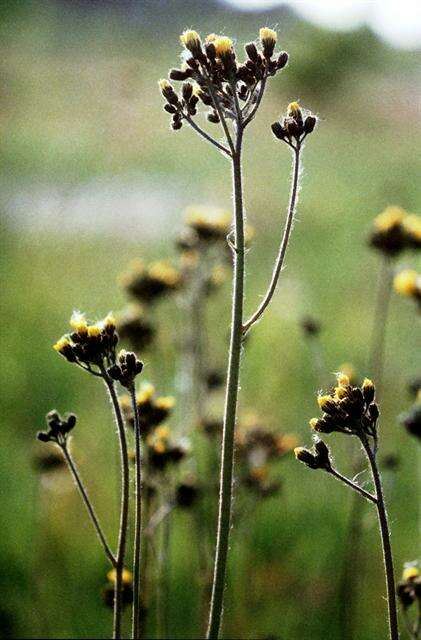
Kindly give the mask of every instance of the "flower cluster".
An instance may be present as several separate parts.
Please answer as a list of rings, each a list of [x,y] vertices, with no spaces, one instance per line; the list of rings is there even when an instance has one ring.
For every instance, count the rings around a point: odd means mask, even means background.
[[[165,396],[157,397],[154,386],[148,383],[144,383],[141,387],[136,398],[140,429],[142,434],[148,434],[153,429],[164,422],[170,415],[175,403],[175,399],[171,396]],[[124,395],[120,397],[120,403],[126,419],[128,423],[132,426],[134,425],[134,417],[132,407],[129,396]]]
[[[415,564],[409,564],[404,567],[401,581],[397,584],[397,595],[401,605],[405,609],[411,606],[414,602],[418,601],[421,607],[421,576],[420,571]]]
[[[124,568],[122,572],[122,601],[124,605],[132,604],[133,599],[133,575],[128,569]],[[107,574],[107,582],[102,591],[103,600],[106,606],[112,608],[114,604],[114,594],[116,578],[116,569],[111,569]]]
[[[173,440],[169,427],[165,426],[158,426],[147,436],[147,449],[146,453],[147,461],[151,468],[160,471],[165,469],[169,463],[178,463],[186,456],[186,448],[180,443]]]
[[[116,321],[118,333],[122,340],[128,340],[136,350],[140,351],[146,348],[152,343],[155,335],[155,329],[145,313],[142,306],[139,304],[134,303],[130,305],[118,316]]]
[[[118,355],[117,362],[107,369],[107,373],[112,379],[118,381],[123,386],[127,388],[131,388],[134,382],[135,377],[141,373],[143,369],[143,364],[137,357],[135,353],[124,350],[121,350]]]
[[[409,214],[404,210],[397,206],[388,206],[385,210],[374,219],[373,229],[369,237],[369,244],[385,254],[394,257],[406,249],[419,249],[421,246],[421,217],[414,214]]]
[[[69,432],[75,427],[77,419],[74,414],[69,414],[64,418],[55,410],[51,410],[46,416],[46,421],[48,428],[46,431],[40,431],[37,435],[38,440],[45,442],[55,442],[61,446],[66,442]]]
[[[203,44],[198,32],[191,30],[186,31],[179,37],[186,53],[185,62],[181,69],[172,69],[169,74],[170,80],[183,82],[180,94],[176,92],[172,84],[166,79],[160,81],[159,86],[166,101],[164,109],[172,115],[172,126],[174,130],[180,129],[184,120],[190,121],[196,115],[198,101],[210,109],[207,116],[209,122],[218,123],[221,118],[234,119],[238,117],[239,102],[245,103],[241,110],[244,123],[251,115],[261,89],[268,76],[272,76],[285,67],[288,60],[287,52],[282,52],[273,59],[277,36],[276,32],[268,28],[260,28],[259,47],[254,43],[250,43],[245,46],[247,58],[244,63],[238,63],[235,48],[231,39],[225,36],[213,34],[208,35]]]
[[[317,123],[317,118],[311,113],[307,111],[303,112],[298,102],[293,102],[288,105],[286,117],[285,115],[280,121],[275,122],[271,125],[272,131],[276,138],[287,143],[291,147],[296,148],[300,146],[308,134],[313,131]]]
[[[375,388],[373,382],[366,378],[360,387],[351,384],[348,376],[341,372],[337,376],[337,385],[330,394],[318,395],[318,404],[323,413],[322,417],[310,419],[310,425],[313,430],[319,433],[339,432],[359,436],[371,436],[375,437],[377,421],[379,414],[379,410],[375,400]]]
[[[240,466],[240,477],[243,484],[248,488],[253,490],[263,497],[271,496],[280,489],[280,482],[270,480],[270,462],[280,458],[293,449],[296,443],[295,436],[287,434],[275,434],[267,428],[256,424],[254,419],[249,427],[237,429],[235,444]]]
[[[404,269],[397,273],[394,278],[393,285],[396,293],[403,296],[412,298],[420,304],[421,304],[421,276],[415,269]]]
[[[129,271],[122,276],[122,284],[129,294],[139,301],[146,303],[152,303],[167,294],[178,290],[182,284],[182,278],[180,272],[168,262],[163,260],[154,262],[146,266],[141,260],[136,260],[131,263]]]
[[[102,321],[95,323],[88,323],[84,315],[79,313],[74,313],[70,321],[72,332],[63,336],[55,343],[53,348],[70,362],[80,365],[90,370],[92,365],[102,368],[106,365],[110,366],[114,364],[116,355],[115,351],[118,340],[118,335],[116,331],[116,325],[114,317],[110,314]]]

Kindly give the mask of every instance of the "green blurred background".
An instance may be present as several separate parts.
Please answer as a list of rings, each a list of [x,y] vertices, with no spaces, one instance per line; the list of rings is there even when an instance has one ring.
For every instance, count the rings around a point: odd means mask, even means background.
[[[186,128],[171,133],[156,83],[180,58],[179,33],[187,26],[234,36],[239,44],[255,38],[261,25],[277,26],[280,47],[290,53],[289,67],[271,82],[258,117],[248,131],[245,147],[245,193],[249,221],[257,231],[248,258],[247,309],[252,311],[267,282],[288,197],[290,160],[287,148],[273,140],[269,126],[296,97],[320,116],[320,125],[307,144],[297,222],[282,281],[272,306],[247,345],[242,371],[240,413],[255,411],[274,429],[297,434],[298,441],[311,442],[307,421],[315,414],[315,392],[320,386],[298,324],[303,315],[312,314],[322,322],[327,379],[345,360],[365,374],[379,260],[365,242],[374,216],[391,203],[419,213],[421,200],[419,52],[391,49],[366,29],[337,33],[306,24],[287,9],[246,12],[211,2],[10,2],[2,4],[0,33],[2,162],[0,203],[2,218],[2,436],[0,478],[2,493],[0,549],[0,632],[3,637],[108,638],[112,613],[104,607],[100,594],[107,567],[67,473],[41,474],[34,469],[35,436],[48,410],[75,411],[80,419],[72,447],[110,538],[116,525],[113,423],[102,387],[55,355],[50,345],[65,331],[72,309],[82,309],[95,318],[122,307],[127,300],[116,279],[133,257],[148,259],[174,256],[173,239],[182,226],[182,209],[191,202],[230,207],[230,177],[227,163]],[[351,497],[343,487],[296,464],[291,453],[275,472],[283,483],[281,494],[254,503],[234,526],[223,635],[227,638],[342,638],[338,620],[338,583]],[[406,382],[417,373],[414,305],[394,296],[388,329],[384,393],[382,400],[382,454],[397,454],[400,466],[385,475],[397,569],[419,554],[415,443],[397,423],[397,416],[409,406]],[[175,513],[168,608],[171,638],[196,638],[200,632],[197,580],[197,543],[189,513]],[[358,639],[369,640],[386,637],[384,589],[375,513],[368,510],[364,522],[363,567],[358,596]],[[159,348],[145,354],[146,374],[162,394],[176,393],[176,347],[183,316],[174,299],[158,307]],[[214,364],[224,364],[230,292],[227,284],[209,306],[208,331],[214,341]],[[330,438],[340,468],[349,473],[353,444],[334,436]],[[175,430],[190,422],[188,414],[171,423]],[[416,266],[414,255],[403,255],[402,264]]]

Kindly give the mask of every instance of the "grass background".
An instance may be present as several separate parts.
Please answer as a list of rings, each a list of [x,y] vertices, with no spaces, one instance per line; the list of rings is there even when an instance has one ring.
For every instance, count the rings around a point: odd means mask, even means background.
[[[245,146],[245,189],[248,217],[257,234],[248,257],[247,308],[251,312],[267,281],[288,196],[290,163],[288,150],[274,141],[268,125],[296,98],[320,115],[320,125],[306,147],[298,218],[282,282],[270,310],[251,338],[243,364],[240,413],[257,412],[272,428],[295,433],[301,442],[311,442],[307,421],[314,415],[317,380],[298,323],[305,313],[322,320],[327,376],[347,360],[365,374],[379,260],[365,243],[374,216],[392,202],[419,213],[421,198],[419,53],[391,50],[366,30],[342,34],[316,29],[283,10],[263,13],[240,13],[209,2],[82,3],[9,3],[3,7],[0,34],[2,93],[0,120],[2,143],[1,195],[2,223],[2,401],[0,581],[0,625],[2,637],[108,637],[112,618],[99,597],[107,568],[70,480],[62,473],[41,477],[34,469],[35,435],[47,410],[76,411],[80,421],[72,444],[109,536],[116,524],[113,426],[102,387],[56,356],[50,346],[63,332],[73,307],[97,317],[126,303],[116,277],[133,257],[153,258],[174,255],[172,239],[182,224],[182,208],[191,202],[230,207],[230,179],[227,163],[186,129],[171,134],[155,81],[179,60],[178,34],[187,26],[234,35],[240,45],[255,37],[261,24],[278,26],[280,46],[290,53],[290,66],[271,83],[257,120],[249,129]],[[275,470],[284,483],[281,495],[251,504],[233,530],[224,630],[225,638],[340,638],[337,587],[351,496],[342,487],[297,465],[292,455]],[[408,407],[407,380],[417,374],[415,308],[407,301],[393,297],[388,331],[385,388],[382,404],[382,452],[398,454],[400,466],[385,476],[397,569],[419,554],[417,529],[416,446],[397,423],[397,415]],[[168,609],[172,638],[195,638],[199,632],[197,582],[197,544],[190,513],[175,513]],[[375,513],[366,513],[363,547],[365,573],[360,579],[358,637],[363,640],[385,637],[383,581]],[[184,318],[174,301],[165,301],[156,312],[161,337],[159,350],[144,354],[147,376],[164,395],[176,392],[176,336]],[[230,291],[227,285],[208,308],[208,332],[214,343],[214,365],[224,362]],[[342,469],[349,470],[353,443],[334,436],[330,440]],[[144,192],[150,207],[139,216],[127,215],[127,206]],[[401,264],[417,266],[415,255],[403,255]]]

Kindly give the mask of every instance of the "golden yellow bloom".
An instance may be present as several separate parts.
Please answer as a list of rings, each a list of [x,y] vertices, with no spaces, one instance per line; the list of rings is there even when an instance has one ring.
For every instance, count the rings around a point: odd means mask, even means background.
[[[411,296],[416,295],[419,290],[420,290],[419,277],[418,273],[414,270],[410,269],[403,270],[395,276],[393,284],[396,292],[401,295],[407,296]]]
[[[203,227],[201,226],[211,227],[223,233],[228,233],[232,219],[231,213],[224,209],[193,205],[186,208],[185,211],[185,221],[187,225],[194,227]]]
[[[332,403],[333,399],[330,395],[319,395],[317,399],[318,404],[321,410],[324,410],[325,407]]]
[[[89,337],[94,338],[98,337],[101,333],[101,329],[98,325],[94,324],[94,325],[89,326],[87,332]]]
[[[374,388],[374,384],[372,380],[367,378],[366,377],[363,381],[362,385],[362,389],[369,389]]]
[[[84,314],[78,312],[74,312],[70,320],[70,325],[74,331],[81,335],[86,335],[88,328],[87,322]]]
[[[213,41],[216,51],[216,55],[220,58],[228,54],[232,51],[233,45],[232,41],[230,38],[223,36],[219,36]]]
[[[122,581],[123,585],[127,585],[128,586],[132,585],[133,580],[133,576],[131,572],[127,569],[123,567],[122,576]],[[107,574],[107,580],[113,584],[117,581],[116,580],[117,573],[115,568],[112,568]]]
[[[350,383],[354,383],[352,382],[355,381],[356,375],[355,367],[350,363],[347,363],[347,362],[342,364],[339,368],[339,372],[348,377]]]
[[[268,41],[276,43],[277,39],[277,32],[267,27],[264,27],[259,29],[259,37],[261,42]]]
[[[414,566],[411,566],[404,568],[402,579],[405,581],[412,580],[416,578],[420,575],[420,572],[418,568]]]
[[[155,393],[155,387],[150,383],[144,383],[141,387],[141,388],[137,396],[137,402],[138,404],[142,404],[149,401],[153,396]]]
[[[337,381],[339,386],[347,386],[350,384],[350,380],[348,375],[345,373],[341,371],[339,371],[336,375]]]
[[[177,286],[180,282],[180,273],[167,261],[163,260],[161,261],[157,261],[151,264],[148,268],[148,274],[152,279],[160,280],[164,282],[170,286]]]
[[[345,386],[336,386],[334,390],[334,397],[339,400],[344,398],[347,394],[347,390]]]
[[[414,214],[410,214],[404,217],[402,224],[407,234],[411,236],[420,243],[421,241],[421,216]]]
[[[104,328],[115,328],[116,324],[116,320],[113,314],[111,313],[109,313],[105,318],[103,321],[103,324]]]
[[[401,207],[395,206],[388,206],[385,210],[374,219],[374,227],[379,231],[385,232],[389,230],[395,226],[400,225],[403,221],[407,214]]]
[[[318,418],[311,418],[309,422],[310,427],[314,430],[317,426],[318,422]]]
[[[158,409],[170,410],[171,409],[175,406],[175,398],[172,396],[167,396],[165,397],[160,397],[156,399],[155,403],[155,407]]]
[[[59,353],[63,353],[67,347],[71,346],[70,340],[65,337],[63,337],[57,341],[53,346],[53,349],[57,351]]]
[[[191,51],[192,47],[194,49],[199,47],[201,43],[200,36],[196,31],[192,30],[185,30],[180,36],[181,44]]]
[[[301,115],[301,109],[298,102],[294,101],[289,104],[287,108],[287,112],[289,116],[294,117]]]
[[[158,82],[159,87],[161,91],[164,91],[172,86],[170,82],[166,79],[160,79]]]

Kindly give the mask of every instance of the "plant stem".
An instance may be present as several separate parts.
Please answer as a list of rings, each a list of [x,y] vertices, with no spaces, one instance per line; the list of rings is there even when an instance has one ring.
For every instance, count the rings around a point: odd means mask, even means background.
[[[140,637],[140,583],[141,579],[140,572],[141,544],[142,522],[142,509],[141,505],[142,491],[142,475],[141,452],[141,436],[138,409],[136,399],[135,385],[133,383],[129,390],[134,417],[135,451],[135,515],[134,536],[133,559],[133,597],[132,620],[132,636],[133,640],[138,640]]]
[[[207,638],[212,639],[218,638],[222,614],[227,556],[228,552],[231,511],[234,449],[234,438],[238,392],[243,327],[244,273],[245,252],[244,243],[244,222],[241,157],[243,129],[238,121],[236,146],[232,161],[233,169],[233,184],[235,227],[235,239],[233,285],[233,292],[231,330],[223,427],[221,461],[219,507],[214,572]]]
[[[396,602],[396,592],[394,576],[393,558],[390,541],[390,534],[388,520],[380,474],[374,453],[366,437],[362,435],[361,441],[370,465],[371,472],[376,492],[377,503],[376,503],[382,544],[386,583],[389,620],[389,626],[390,640],[399,640],[399,635]]]
[[[333,467],[327,472],[331,475],[351,488],[356,492],[369,501],[377,505],[377,498],[370,493],[365,490],[360,486],[341,474],[335,469]]]
[[[244,335],[249,330],[254,323],[258,321],[270,303],[275,292],[284,261],[293,224],[298,191],[301,151],[301,145],[297,142],[297,146],[293,148],[293,173],[291,191],[287,217],[281,242],[269,286],[265,295],[261,303],[256,311],[244,325],[243,329]]]
[[[85,487],[69,450],[68,451],[67,443],[63,443],[60,447],[63,453],[66,462],[88,512],[99,539],[102,545],[106,555],[113,567],[116,567],[116,559],[108,543],[100,525],[100,523],[88,495]]]
[[[122,574],[124,566],[127,536],[129,500],[129,466],[127,442],[124,423],[118,398],[113,381],[108,375],[103,367],[102,371],[104,382],[108,390],[114,411],[117,425],[120,446],[121,468],[121,479],[122,483],[121,492],[121,502],[119,532],[116,559],[116,574],[114,604],[113,629],[113,640],[119,640],[121,636],[122,608]]]

